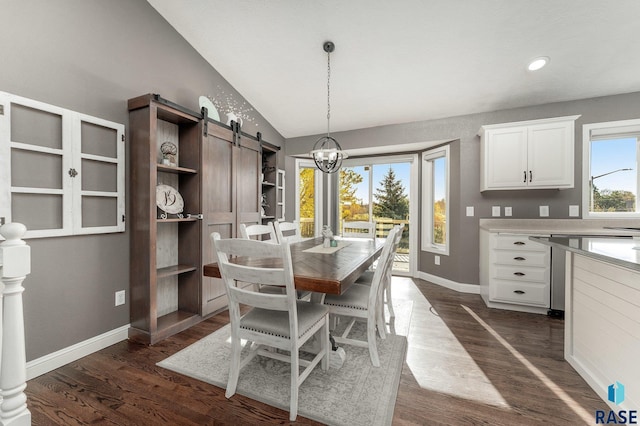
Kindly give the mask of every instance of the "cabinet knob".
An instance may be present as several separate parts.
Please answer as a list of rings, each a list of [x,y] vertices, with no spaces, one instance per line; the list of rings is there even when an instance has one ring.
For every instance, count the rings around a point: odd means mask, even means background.
[[[514,293],[521,295],[521,294],[525,294],[525,291],[519,290],[514,290]]]
[[[525,276],[525,273],[519,272],[514,272],[514,275],[518,276],[522,277],[520,276]]]
[[[514,257],[513,259],[518,261],[522,261],[526,260],[526,258],[519,256],[518,257]]]

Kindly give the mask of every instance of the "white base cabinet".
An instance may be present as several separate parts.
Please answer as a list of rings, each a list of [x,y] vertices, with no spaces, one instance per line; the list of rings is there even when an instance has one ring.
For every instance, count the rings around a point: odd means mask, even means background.
[[[479,132],[481,139],[481,190],[543,189],[574,188],[574,153],[575,137],[574,133],[575,121],[580,115],[482,126]]]
[[[530,235],[518,234],[493,233],[481,229],[480,236],[480,274],[481,296],[489,307],[545,314],[550,306],[550,247],[529,240]]]
[[[568,252],[567,257],[567,272],[565,332],[565,358],[587,382],[603,400],[607,400],[608,386],[617,382],[626,385],[625,400],[619,405],[609,404],[613,410],[640,410],[640,335],[640,272],[600,261],[585,256]]]

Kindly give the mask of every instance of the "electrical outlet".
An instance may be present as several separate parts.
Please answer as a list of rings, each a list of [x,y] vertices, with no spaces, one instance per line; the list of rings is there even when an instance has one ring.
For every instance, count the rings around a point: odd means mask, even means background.
[[[123,290],[115,292],[115,306],[119,306],[125,304],[126,297],[126,293],[125,290]]]
[[[549,215],[549,206],[539,206],[539,216],[542,217],[548,217]]]
[[[440,257],[439,255],[435,255],[434,257],[434,261],[435,265],[440,265]]]
[[[579,205],[570,205],[569,208],[569,216],[572,217],[578,217],[579,215]]]
[[[492,206],[492,216],[495,217],[500,217],[501,215],[501,207],[499,206]]]
[[[512,207],[509,206],[504,208],[504,215],[509,217],[512,216]]]
[[[467,206],[466,209],[466,216],[470,217],[474,216],[474,206]]]

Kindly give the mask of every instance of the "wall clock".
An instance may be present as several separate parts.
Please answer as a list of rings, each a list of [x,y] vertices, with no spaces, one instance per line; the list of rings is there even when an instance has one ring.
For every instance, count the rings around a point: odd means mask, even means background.
[[[176,189],[168,185],[161,184],[156,186],[156,204],[162,211],[168,214],[181,214],[184,207],[184,202],[182,197]]]

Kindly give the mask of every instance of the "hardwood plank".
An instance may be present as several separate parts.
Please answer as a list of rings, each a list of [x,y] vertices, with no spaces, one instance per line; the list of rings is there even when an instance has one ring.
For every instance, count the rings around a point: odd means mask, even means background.
[[[419,280],[393,277],[394,300],[411,300],[413,304],[407,359],[403,368],[393,420],[393,425],[453,424],[527,425],[532,424],[578,424],[583,421],[570,405],[574,405],[592,416],[596,409],[609,410],[605,404],[563,358],[563,321],[539,315],[488,309],[477,295],[462,294]],[[33,425],[126,424],[188,425],[193,424],[290,424],[287,412],[238,395],[226,400],[222,389],[156,366],[156,363],[218,329],[228,323],[228,312],[222,312],[152,346],[124,341],[29,381],[26,392]],[[530,363],[563,391],[571,400],[563,401],[467,312],[461,305],[467,306]],[[319,424],[299,415],[296,424]]]

